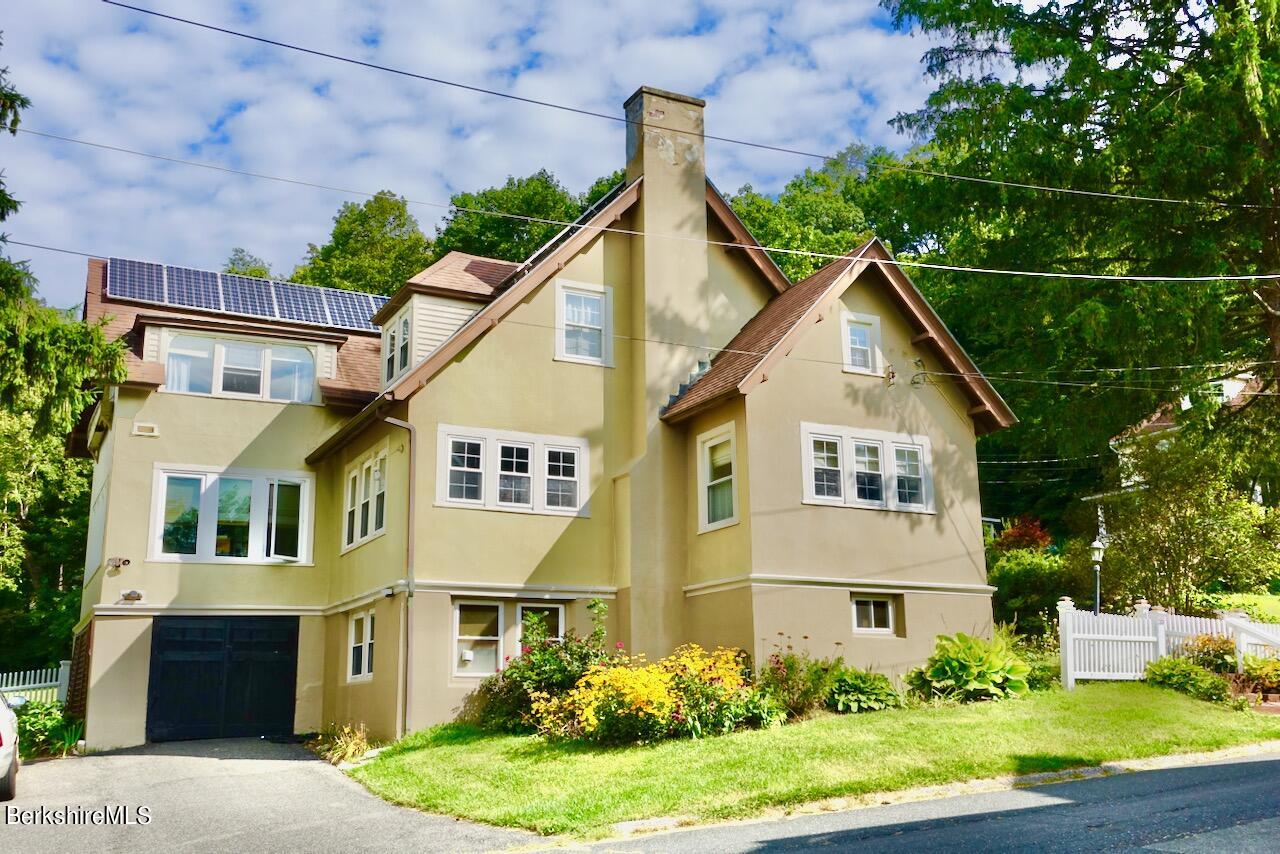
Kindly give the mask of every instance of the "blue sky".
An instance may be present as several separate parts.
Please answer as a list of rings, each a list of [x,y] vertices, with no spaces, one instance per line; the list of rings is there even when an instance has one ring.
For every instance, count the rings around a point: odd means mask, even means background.
[[[358,68],[139,15],[90,0],[7,0],[0,24],[5,39],[0,62],[34,105],[23,116],[27,128],[234,168],[371,191],[385,188],[415,199],[445,202],[453,191],[481,188],[546,166],[575,192],[622,164],[622,125]],[[918,60],[928,45],[920,36],[893,32],[874,0],[841,3],[748,0],[686,4],[563,0],[529,3],[339,0],[252,2],[137,0],[138,5],[407,70],[620,115],[622,101],[642,83],[705,97],[708,133],[812,151],[836,151],[854,139],[901,148],[908,144],[886,124],[896,112],[920,107],[930,88]],[[0,162],[10,189],[25,205],[5,226],[14,239],[105,254],[217,269],[233,246],[244,246],[287,275],[311,243],[326,240],[334,211],[351,196],[218,173],[22,135],[0,139]],[[747,183],[771,193],[813,160],[713,142],[708,147],[708,173],[726,192]],[[65,307],[83,299],[85,259],[11,246],[13,257],[29,257],[47,301]],[[441,211],[419,206],[413,212],[430,235]]]

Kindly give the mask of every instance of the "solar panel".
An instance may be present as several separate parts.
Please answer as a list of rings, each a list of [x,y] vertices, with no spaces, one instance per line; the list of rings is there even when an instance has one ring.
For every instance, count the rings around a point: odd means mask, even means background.
[[[371,319],[388,301],[387,297],[342,289],[324,288],[223,273],[114,258],[110,258],[107,267],[107,293],[109,297],[146,302],[178,308],[189,308],[363,331],[378,331]]]
[[[114,258],[109,260],[107,272],[108,285],[107,290],[109,296],[131,299],[136,299],[165,303],[164,274],[162,265]]]
[[[219,285],[219,274],[213,272],[169,266],[165,268],[169,303],[175,305],[213,310],[220,310],[222,306]]]
[[[322,289],[315,287],[274,281],[273,286],[275,294],[278,316],[285,319],[321,325],[330,325],[324,302]]]
[[[370,328],[370,319],[374,313],[372,301],[368,294],[325,288],[322,293],[328,308],[330,319],[334,325],[355,328]]]
[[[254,278],[230,274],[221,274],[223,304],[225,311],[272,318],[276,317],[276,311],[271,291],[272,283],[268,280]]]

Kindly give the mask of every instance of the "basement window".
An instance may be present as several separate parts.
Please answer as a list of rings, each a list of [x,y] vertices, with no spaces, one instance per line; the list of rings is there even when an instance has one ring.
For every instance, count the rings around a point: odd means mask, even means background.
[[[502,659],[502,644],[503,622],[502,605],[498,603],[457,601],[454,607],[454,675],[465,677],[484,677],[497,673]]]
[[[895,602],[892,596],[855,595],[853,599],[854,633],[868,633],[891,634],[895,632]]]

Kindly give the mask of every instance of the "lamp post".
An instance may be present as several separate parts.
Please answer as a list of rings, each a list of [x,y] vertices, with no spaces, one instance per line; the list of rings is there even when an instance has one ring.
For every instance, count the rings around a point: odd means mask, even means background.
[[[1091,554],[1095,576],[1095,590],[1094,615],[1100,614],[1100,584],[1101,562],[1103,558],[1105,548],[1101,540],[1095,539],[1091,545]]]

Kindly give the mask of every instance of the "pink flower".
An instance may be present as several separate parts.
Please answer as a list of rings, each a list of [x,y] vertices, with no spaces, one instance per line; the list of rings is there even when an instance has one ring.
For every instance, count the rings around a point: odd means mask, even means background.
[[[624,642],[620,641],[619,640],[616,644],[616,648],[620,650],[624,648]]]
[[[521,649],[522,649],[522,654],[526,654],[530,652],[532,648],[527,645],[523,645]]]

